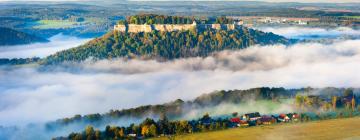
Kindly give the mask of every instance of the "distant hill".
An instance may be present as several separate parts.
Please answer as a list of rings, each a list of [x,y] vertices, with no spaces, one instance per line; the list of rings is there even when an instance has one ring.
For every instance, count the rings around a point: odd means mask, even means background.
[[[110,59],[120,57],[148,59],[156,59],[169,60],[178,58],[195,57],[204,57],[216,52],[224,50],[236,50],[246,48],[252,45],[286,44],[292,43],[293,40],[285,39],[287,38],[271,33],[266,33],[241,26],[233,30],[197,29],[182,31],[163,32],[159,31],[133,33],[125,32],[118,32],[114,31],[106,34],[100,38],[97,38],[81,46],[62,51],[48,57],[41,61],[44,64],[52,64],[61,63],[66,61],[77,62],[83,61],[89,58],[98,59]]]
[[[10,28],[0,27],[0,34],[1,32],[0,41],[0,46],[18,45],[25,44],[33,43],[38,42],[45,42],[49,41],[43,38],[32,35],[22,32],[11,29]]]

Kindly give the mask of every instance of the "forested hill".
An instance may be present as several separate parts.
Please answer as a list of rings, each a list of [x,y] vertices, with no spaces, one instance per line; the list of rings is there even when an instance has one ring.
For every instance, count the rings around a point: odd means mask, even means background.
[[[82,116],[80,115],[75,115],[74,117],[61,119],[47,124],[47,129],[51,130],[60,128],[64,126],[70,125],[75,123],[79,123],[90,124],[95,126],[103,124],[113,123],[110,121],[128,117],[134,119],[138,118],[139,119],[148,116],[158,116],[165,113],[170,119],[178,118],[181,117],[191,110],[194,109],[199,109],[207,107],[215,107],[221,104],[235,104],[242,103],[246,102],[250,100],[273,100],[283,98],[289,98],[294,97],[296,93],[304,91],[306,89],[301,89],[289,90],[282,88],[270,88],[267,87],[263,88],[255,88],[247,90],[243,90],[217,91],[197,97],[194,101],[185,101],[178,99],[172,102],[163,104],[155,105],[147,105],[129,109],[117,110],[111,110],[110,112],[103,114],[91,114]]]
[[[56,53],[56,54],[49,56],[41,61],[42,64],[54,64],[66,61],[73,61],[77,62],[85,60],[89,58],[98,59],[109,59],[119,57],[127,57],[131,58],[136,57],[144,59],[154,58],[159,59],[164,59],[166,60],[179,58],[200,56],[201,57],[207,56],[214,52],[225,50],[233,50],[245,48],[255,44],[264,45],[281,43],[286,45],[292,41],[281,36],[270,33],[266,33],[241,26],[234,30],[197,29],[183,31],[163,32],[155,31],[147,33],[141,32],[137,33],[117,32],[113,31],[106,34],[100,38],[95,39],[81,46]]]
[[[32,35],[22,32],[18,31],[8,28],[0,27],[0,34],[1,32],[0,41],[0,46],[16,45],[25,44],[33,43],[38,42],[46,42],[49,40]]]
[[[359,96],[359,89],[331,88],[306,88],[296,89],[274,88],[263,87],[261,88],[254,88],[246,90],[241,90],[217,91],[197,97],[196,99],[189,101],[184,101],[179,99],[169,103],[154,105],[147,105],[134,108],[118,110],[111,110],[110,112],[103,114],[96,113],[82,116],[80,115],[75,115],[74,117],[61,119],[54,122],[47,123],[47,129],[51,131],[52,130],[60,129],[70,125],[79,124],[85,125],[101,126],[104,124],[113,124],[123,118],[139,119],[147,117],[153,117],[160,116],[164,114],[170,119],[178,119],[188,115],[189,111],[207,108],[211,108],[215,109],[217,107],[225,104],[229,105],[233,105],[241,107],[239,104],[257,101],[266,101],[281,104],[281,100],[291,99],[295,99],[296,102],[306,103],[310,104],[309,108],[315,108],[317,109],[327,107],[327,102],[332,101],[333,97],[337,97],[336,102],[337,106],[346,106],[348,97],[356,97],[356,101],[360,100]],[[309,95],[309,97],[304,98],[298,95]]]

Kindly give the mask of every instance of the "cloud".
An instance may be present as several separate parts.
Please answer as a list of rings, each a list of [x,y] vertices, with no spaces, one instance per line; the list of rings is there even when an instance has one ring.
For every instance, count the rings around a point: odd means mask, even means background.
[[[44,57],[62,50],[68,49],[74,47],[76,47],[90,40],[91,39],[87,39],[74,37],[72,37],[59,34],[49,38],[50,42],[44,43],[36,43],[24,45],[8,46],[0,46],[0,58],[20,58],[39,57]]]
[[[360,70],[360,49],[358,45],[360,40],[348,40],[329,45],[317,44],[299,44],[289,47],[280,45],[270,46],[258,46],[235,52],[226,51],[207,58],[196,58],[182,59],[163,63],[154,61],[131,60],[127,61],[123,60],[88,62],[79,65],[76,71],[62,69],[54,71],[43,71],[36,68],[27,67],[21,68],[4,68],[0,70],[0,96],[0,124],[5,125],[21,124],[28,122],[45,122],[59,118],[72,116],[76,114],[99,113],[114,109],[128,108],[146,104],[154,104],[167,102],[178,98],[185,99],[192,99],[202,94],[222,89],[244,89],[263,86],[295,88],[310,86],[317,87],[325,87],[329,86],[340,87],[360,87],[360,77],[354,73]]]
[[[135,107],[140,105],[157,104],[172,101],[178,98],[185,100],[190,100],[204,93],[209,93],[216,90],[245,89],[264,86],[273,87],[299,88],[308,86],[317,87],[360,87],[360,77],[357,73],[360,69],[360,40],[337,40],[329,44],[313,43],[301,43],[290,46],[279,45],[265,46],[255,46],[237,51],[224,51],[205,58],[189,58],[163,62],[151,60],[127,60],[121,59],[96,61],[98,62],[87,61],[82,63],[70,64],[66,66],[58,66],[42,67],[38,66],[14,67],[4,66],[0,67],[0,125],[7,126],[15,125],[20,126],[30,123],[40,124],[61,118],[70,117],[76,114],[103,113],[113,109],[119,109]],[[231,105],[223,104],[218,108],[227,108],[226,110],[209,108],[189,111],[188,117],[193,117],[206,111],[218,114],[235,111],[246,112],[248,108],[235,108]],[[278,106],[279,110],[272,111],[281,111],[292,110],[284,106]],[[260,107],[264,104],[256,104],[255,110],[268,111]],[[127,121],[119,120],[119,124]],[[21,134],[29,134],[29,132],[21,132]],[[38,126],[40,130],[44,126]]]
[[[291,2],[308,3],[343,3],[357,3],[360,1],[356,0],[251,0],[254,1],[271,2]],[[68,2],[85,1],[99,1],[97,0],[37,0],[35,1],[53,2]],[[184,1],[182,0],[128,0],[131,1]],[[8,2],[25,1],[29,1],[27,0],[0,0],[1,3],[1,1]],[[199,0],[202,1],[218,1],[216,0]],[[200,1],[198,0],[184,0],[187,1]],[[239,1],[250,1],[248,0],[236,0]],[[113,0],[104,0],[107,1],[115,1]],[[229,0],[223,0],[226,1],[231,1]]]

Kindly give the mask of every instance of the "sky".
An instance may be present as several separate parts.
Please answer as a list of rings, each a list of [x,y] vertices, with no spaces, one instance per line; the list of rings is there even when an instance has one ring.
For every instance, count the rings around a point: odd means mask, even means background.
[[[356,3],[360,2],[360,0],[236,0],[239,1],[257,1],[274,2],[292,2],[309,3],[319,3],[317,2],[324,3],[352,3],[356,2]],[[58,2],[75,1],[88,1],[86,0],[31,0],[34,1],[43,1]],[[20,1],[31,1],[29,0],[0,0],[0,2],[3,1],[11,2]],[[150,0],[129,0],[132,1],[152,1]],[[172,1],[170,0],[154,0],[157,1]],[[220,0],[210,0],[213,1],[222,1]],[[100,0],[103,1],[111,1],[109,0]],[[194,1],[192,0],[184,0],[187,1]],[[199,0],[202,1],[207,1],[205,0]],[[95,0],[90,0],[93,1],[97,1]],[[182,1],[180,0],[175,0],[178,1]]]

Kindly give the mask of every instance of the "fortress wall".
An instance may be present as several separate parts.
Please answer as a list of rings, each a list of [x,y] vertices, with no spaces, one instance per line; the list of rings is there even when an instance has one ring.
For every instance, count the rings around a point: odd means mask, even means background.
[[[134,32],[132,33],[143,32],[151,32],[152,30],[151,25],[140,25],[132,24],[128,24],[128,32]]]
[[[115,31],[125,32],[126,30],[126,26],[124,25],[115,25],[114,28]]]
[[[124,32],[126,32],[126,28],[128,32],[136,33],[139,32],[150,32],[154,30],[161,31],[170,32],[172,31],[189,30],[195,27],[198,28],[205,28],[203,29],[210,28],[220,30],[220,29],[227,30],[233,30],[238,26],[234,24],[204,24],[196,25],[196,23],[192,23],[194,24],[157,24],[149,25],[143,24],[145,25],[129,24],[128,26],[128,30],[127,27],[124,25],[116,25],[114,26],[114,30]]]
[[[165,25],[163,24],[155,24],[153,25],[154,29],[154,30],[163,31],[167,31],[167,29]]]
[[[154,26],[153,24],[154,30],[163,31],[168,31],[168,32],[172,31],[187,30],[191,30],[189,29],[193,28],[197,26],[193,24],[181,24],[177,25],[169,24],[155,24]]]
[[[226,26],[227,30],[234,30],[235,28],[235,24],[226,24],[227,28]]]
[[[212,24],[211,28],[219,30],[221,29],[221,24]]]

